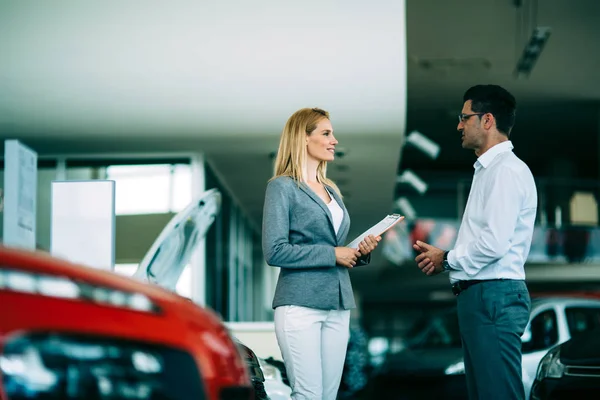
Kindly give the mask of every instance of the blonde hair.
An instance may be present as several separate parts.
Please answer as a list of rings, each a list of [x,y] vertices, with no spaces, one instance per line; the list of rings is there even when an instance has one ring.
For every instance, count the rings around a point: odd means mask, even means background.
[[[282,176],[287,176],[293,178],[299,185],[304,179],[303,172],[307,163],[307,154],[305,137],[313,132],[316,128],[319,122],[324,118],[329,119],[329,112],[318,108],[304,108],[295,112],[287,121],[282,132],[275,162],[273,179]],[[317,168],[317,181],[333,188],[341,198],[341,192],[335,183],[326,177],[327,161],[321,161]]]

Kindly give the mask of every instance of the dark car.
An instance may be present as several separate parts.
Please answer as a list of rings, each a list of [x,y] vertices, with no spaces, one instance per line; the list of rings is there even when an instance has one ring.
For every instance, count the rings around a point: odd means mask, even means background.
[[[551,349],[543,358],[540,363],[531,393],[531,400],[592,399],[600,399],[600,328],[579,334],[568,341]]]
[[[265,378],[258,359],[254,351],[242,343],[236,340],[236,343],[244,360],[251,379],[254,390],[254,400],[270,400],[265,389]]]
[[[382,386],[401,387],[402,396],[394,394],[394,398],[419,399],[427,399],[437,397],[456,399],[468,399],[462,350],[456,310],[452,308],[444,312],[437,313],[416,324],[412,332],[405,341],[403,348],[399,351],[389,353],[381,369],[381,375],[377,378],[383,382]],[[549,297],[533,295],[529,322],[522,337],[522,369],[525,397],[529,398],[540,360],[552,348],[580,334],[591,330],[600,323],[600,301],[596,298],[570,296],[566,297]]]
[[[382,398],[405,399],[409,400],[438,398],[453,399],[467,399],[466,384],[462,359],[463,355],[456,311],[452,308],[428,316],[418,321],[404,340],[403,348],[399,351],[388,353],[385,361],[370,384],[377,388],[376,395]]]

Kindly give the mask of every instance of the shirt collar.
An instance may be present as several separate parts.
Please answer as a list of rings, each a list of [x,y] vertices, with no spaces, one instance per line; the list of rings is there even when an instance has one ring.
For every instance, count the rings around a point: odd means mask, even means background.
[[[473,166],[477,171],[480,167],[487,168],[491,164],[495,157],[502,153],[504,153],[512,150],[514,147],[511,141],[509,140],[495,145],[489,149],[477,159]]]

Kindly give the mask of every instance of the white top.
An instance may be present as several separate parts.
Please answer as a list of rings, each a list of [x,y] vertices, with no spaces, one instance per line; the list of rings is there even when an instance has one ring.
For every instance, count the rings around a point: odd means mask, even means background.
[[[328,193],[331,200],[327,205],[331,213],[333,221],[334,229],[337,236],[337,234],[341,225],[343,219],[344,213],[342,208],[328,190],[326,189]]]
[[[480,279],[525,279],[524,265],[530,250],[537,208],[537,192],[533,176],[527,165],[512,152],[513,146],[509,140],[492,147],[477,159],[474,165],[475,170],[472,185],[454,249],[448,253],[448,263],[454,271],[450,272],[450,281]]]

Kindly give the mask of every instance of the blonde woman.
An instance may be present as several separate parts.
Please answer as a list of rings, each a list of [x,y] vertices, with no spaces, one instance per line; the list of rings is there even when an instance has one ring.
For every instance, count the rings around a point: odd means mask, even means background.
[[[337,185],[326,177],[326,163],[334,160],[337,141],[327,112],[317,108],[304,108],[294,113],[288,120],[282,133],[275,165],[275,174],[268,184],[265,197],[262,238],[264,255],[269,265],[281,268],[273,301],[276,335],[292,388],[292,398],[296,400],[335,399],[340,383],[349,335],[350,310],[355,304],[348,270],[354,266],[367,264],[381,237],[368,236],[355,250],[344,246],[350,225],[350,219]]]

